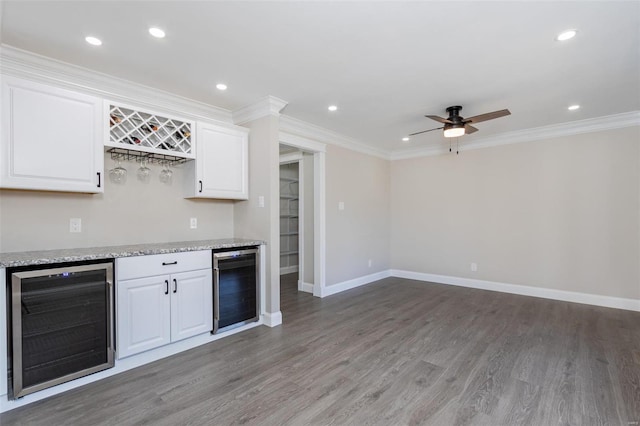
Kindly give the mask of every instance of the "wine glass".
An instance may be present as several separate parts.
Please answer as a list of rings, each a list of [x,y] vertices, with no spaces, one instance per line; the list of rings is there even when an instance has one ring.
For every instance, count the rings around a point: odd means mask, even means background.
[[[172,181],[172,177],[173,171],[169,169],[169,164],[167,161],[165,164],[164,162],[164,167],[160,174],[160,181],[166,184],[170,185]]]
[[[146,163],[145,159],[141,160],[141,165],[137,172],[137,176],[139,180],[145,183],[149,183],[151,170],[146,164]]]
[[[118,184],[123,184],[126,182],[127,174],[127,169],[121,166],[121,159],[118,159],[116,167],[110,169],[109,173],[110,179],[113,183]]]

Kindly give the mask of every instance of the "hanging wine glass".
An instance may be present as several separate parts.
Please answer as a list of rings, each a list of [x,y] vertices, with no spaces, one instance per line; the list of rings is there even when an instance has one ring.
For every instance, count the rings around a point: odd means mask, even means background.
[[[145,183],[148,183],[150,179],[151,170],[146,164],[146,160],[144,159],[142,160],[141,161],[141,165],[137,172],[137,176],[139,180]]]
[[[110,169],[109,174],[110,179],[113,183],[118,184],[123,184],[126,182],[127,174],[127,169],[121,166],[121,159],[118,159],[116,167]]]
[[[172,176],[173,172],[169,167],[169,162],[165,162],[163,168],[163,169],[160,174],[160,181],[166,184],[170,185],[172,181]]]

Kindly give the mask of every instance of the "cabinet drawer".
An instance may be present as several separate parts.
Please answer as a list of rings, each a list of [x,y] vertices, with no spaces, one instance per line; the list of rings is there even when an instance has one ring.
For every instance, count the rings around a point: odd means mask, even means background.
[[[210,250],[153,255],[129,257],[116,259],[116,274],[117,280],[122,280],[160,275],[203,269],[208,269],[212,267],[212,254]]]

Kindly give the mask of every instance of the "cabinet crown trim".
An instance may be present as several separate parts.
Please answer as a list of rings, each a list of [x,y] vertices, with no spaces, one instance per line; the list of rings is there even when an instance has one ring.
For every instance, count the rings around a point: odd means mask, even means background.
[[[10,46],[3,43],[0,47],[0,73],[23,78],[104,98],[108,98],[112,101],[136,105],[142,108],[160,109],[170,113],[198,120],[202,120],[227,125],[233,124],[231,111],[141,84],[126,80]]]
[[[249,105],[247,105],[234,111],[232,115],[234,123],[239,125],[270,115],[275,116],[279,116],[281,112],[288,104],[288,102],[273,96],[267,96]]]

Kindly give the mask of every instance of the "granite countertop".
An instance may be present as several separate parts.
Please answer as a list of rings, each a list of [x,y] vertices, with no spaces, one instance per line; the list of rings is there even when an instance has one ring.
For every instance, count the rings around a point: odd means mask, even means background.
[[[264,241],[258,240],[235,238],[220,239],[162,243],[155,243],[132,245],[98,247],[24,252],[0,253],[0,267],[10,267],[36,265],[67,262],[127,257],[158,254],[172,253],[225,248],[231,248],[262,245]]]

